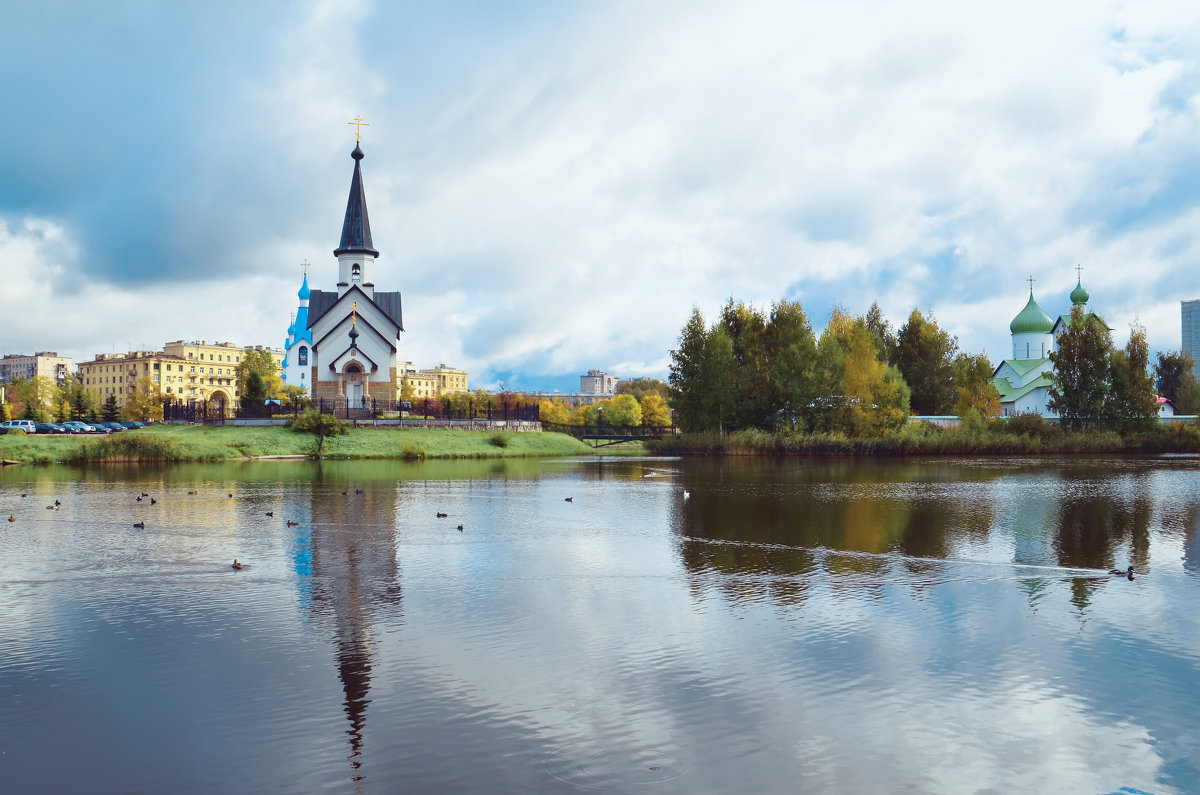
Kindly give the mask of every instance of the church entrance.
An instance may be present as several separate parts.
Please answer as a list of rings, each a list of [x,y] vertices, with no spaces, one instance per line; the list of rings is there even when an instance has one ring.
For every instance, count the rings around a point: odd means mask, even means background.
[[[352,409],[363,408],[364,387],[363,375],[357,364],[352,364],[347,367],[346,372],[347,383],[346,386],[346,394],[348,407]]]

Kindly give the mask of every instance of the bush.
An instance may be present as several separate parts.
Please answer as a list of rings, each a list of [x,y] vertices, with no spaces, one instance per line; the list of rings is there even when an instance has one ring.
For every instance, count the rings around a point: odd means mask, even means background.
[[[310,407],[304,413],[292,420],[289,424],[293,431],[305,433],[322,434],[326,436],[338,436],[348,434],[354,425],[349,421],[340,419],[329,413],[321,413]]]
[[[1031,413],[1024,413],[1012,416],[998,423],[998,427],[1002,432],[1014,435],[1021,435],[1039,439],[1044,442],[1061,435],[1061,428],[1056,424],[1039,415]]]
[[[508,447],[512,433],[506,433],[501,431],[493,434],[489,437],[489,442],[493,445],[500,448],[504,448]]]

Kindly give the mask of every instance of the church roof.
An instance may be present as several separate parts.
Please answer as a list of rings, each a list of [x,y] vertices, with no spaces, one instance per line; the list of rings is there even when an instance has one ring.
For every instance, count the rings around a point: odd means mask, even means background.
[[[1051,388],[1054,384],[1054,378],[1049,373],[1044,373],[1022,387],[1015,387],[1005,378],[992,378],[992,384],[999,394],[999,402],[1004,403],[1012,403],[1039,388]]]
[[[1012,334],[1029,333],[1051,333],[1055,322],[1036,303],[1031,290],[1028,302],[1024,308],[1013,320],[1010,325],[1010,330]]]
[[[356,292],[356,299],[370,301],[384,313],[397,326],[400,331],[404,331],[402,320],[401,295],[400,291],[388,292],[375,291],[372,299],[355,286],[352,290]],[[338,292],[332,291],[312,290],[310,294],[310,304],[308,309],[307,328],[313,328],[319,319],[335,305],[339,299]]]
[[[378,258],[379,252],[373,246],[361,172],[361,161],[365,154],[357,144],[351,155],[355,162],[340,242],[338,247],[334,252],[335,257],[347,253],[366,253]]]

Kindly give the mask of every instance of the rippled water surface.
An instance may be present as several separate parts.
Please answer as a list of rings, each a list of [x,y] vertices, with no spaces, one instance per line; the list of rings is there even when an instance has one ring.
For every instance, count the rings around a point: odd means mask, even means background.
[[[7,792],[580,792],[1200,792],[1200,459],[1164,458],[1072,461],[714,461],[623,459],[523,462],[258,463],[129,469],[8,468],[0,472],[0,790]],[[1107,571],[1134,565],[1133,581]]]

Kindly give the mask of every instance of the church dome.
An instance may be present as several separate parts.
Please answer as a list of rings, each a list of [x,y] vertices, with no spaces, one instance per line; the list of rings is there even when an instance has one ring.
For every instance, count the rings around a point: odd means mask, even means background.
[[[310,297],[310,289],[307,282],[307,277],[305,273],[303,280],[302,286],[297,294],[299,299],[304,300],[308,300]]]
[[[1081,282],[1077,282],[1077,286],[1070,294],[1070,299],[1074,305],[1082,305],[1087,303],[1090,297],[1088,292],[1081,286]]]
[[[1031,291],[1028,303],[1024,308],[1013,320],[1010,325],[1010,330],[1012,334],[1031,333],[1050,333],[1053,328],[1053,321],[1037,304]]]

